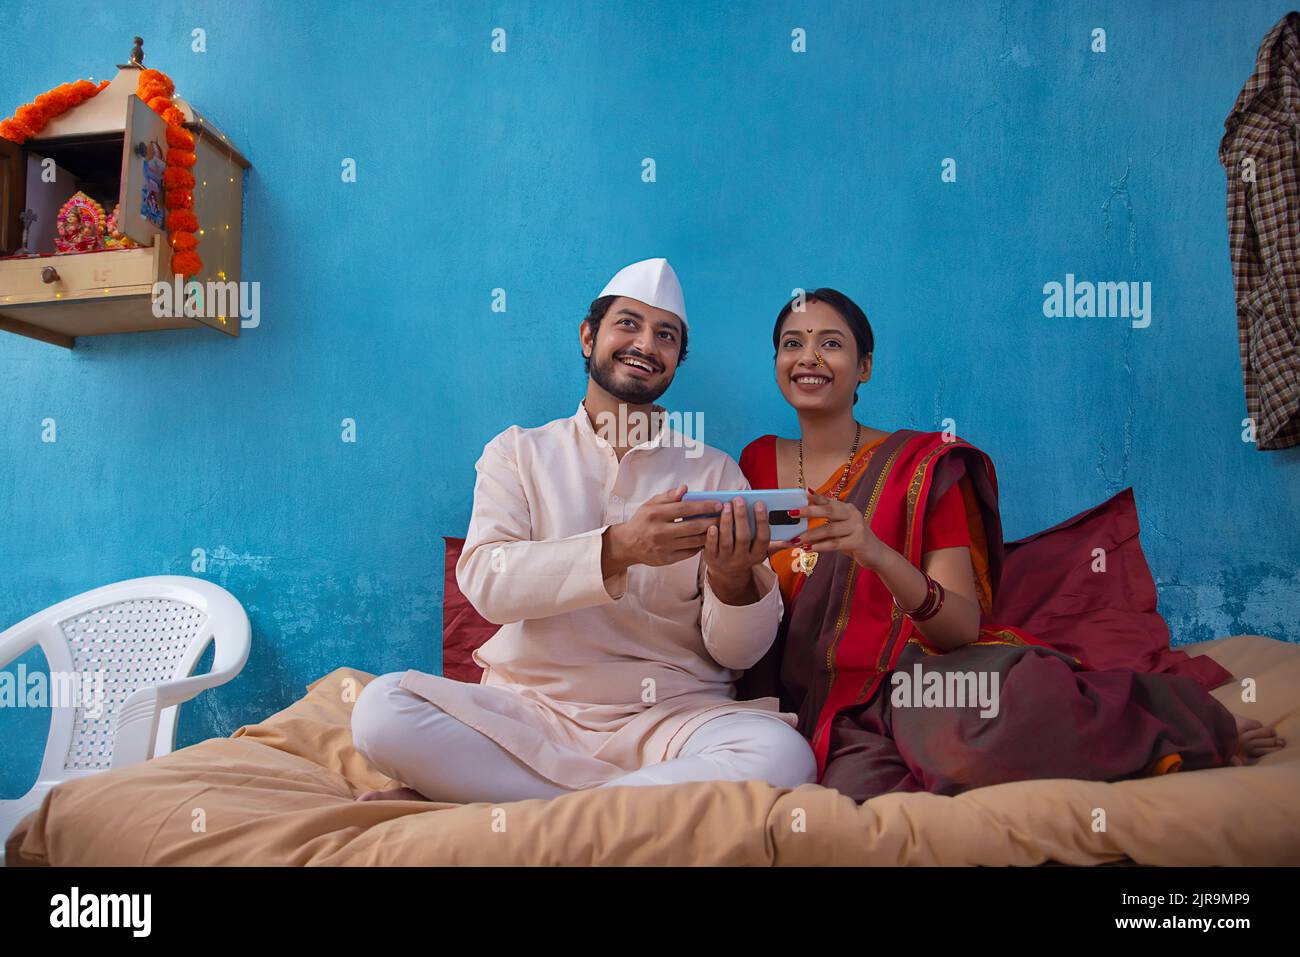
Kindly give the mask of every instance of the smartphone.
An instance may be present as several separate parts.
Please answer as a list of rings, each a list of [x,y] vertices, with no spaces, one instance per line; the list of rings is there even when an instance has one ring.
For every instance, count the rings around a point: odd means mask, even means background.
[[[801,489],[760,489],[726,491],[688,492],[682,496],[682,502],[708,502],[715,501],[727,503],[738,497],[744,499],[749,520],[751,534],[757,534],[753,506],[761,501],[766,508],[772,541],[786,541],[806,531],[809,525],[806,516],[794,517],[789,514],[790,509],[801,510],[808,506],[808,493]],[[717,513],[702,513],[687,518],[712,517]]]

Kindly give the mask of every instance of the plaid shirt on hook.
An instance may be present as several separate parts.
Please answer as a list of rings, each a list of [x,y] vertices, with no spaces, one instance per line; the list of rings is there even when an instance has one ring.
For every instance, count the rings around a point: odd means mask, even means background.
[[[1227,118],[1218,156],[1227,173],[1227,215],[1247,413],[1253,422],[1258,450],[1276,450],[1300,445],[1300,149],[1300,12],[1288,13],[1265,37],[1257,54],[1256,67]]]

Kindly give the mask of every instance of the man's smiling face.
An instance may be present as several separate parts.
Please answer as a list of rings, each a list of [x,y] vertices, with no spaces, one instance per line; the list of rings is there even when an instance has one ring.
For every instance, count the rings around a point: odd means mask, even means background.
[[[667,390],[675,374],[681,349],[683,323],[675,314],[627,297],[617,297],[609,306],[594,337],[589,323],[584,319],[580,331],[584,355],[589,357],[589,374],[594,382],[619,401],[637,405],[652,403]]]

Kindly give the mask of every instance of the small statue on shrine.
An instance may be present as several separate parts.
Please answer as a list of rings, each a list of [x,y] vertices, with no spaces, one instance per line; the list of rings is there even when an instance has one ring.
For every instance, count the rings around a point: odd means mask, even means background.
[[[105,229],[104,246],[109,249],[132,248],[139,246],[137,242],[120,231],[120,203],[114,206],[112,214],[108,218]]]
[[[57,219],[57,235],[55,239],[55,248],[57,253],[82,252],[104,248],[103,234],[107,219],[101,205],[83,192],[78,191],[61,207]]]
[[[32,209],[28,208],[23,210],[19,217],[23,227],[21,242],[20,246],[15,252],[14,256],[28,256],[35,255],[28,249],[28,244],[31,225],[39,218]]]

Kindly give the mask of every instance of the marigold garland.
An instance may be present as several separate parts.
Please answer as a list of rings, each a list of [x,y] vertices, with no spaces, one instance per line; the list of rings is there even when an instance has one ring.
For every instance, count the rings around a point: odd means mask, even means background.
[[[196,185],[195,177],[189,171],[179,167],[168,165],[164,171],[163,180],[164,186],[169,189],[175,189],[190,190]]]
[[[162,177],[165,190],[166,224],[173,253],[170,262],[172,272],[188,278],[202,270],[202,260],[195,251],[199,243],[199,223],[193,211],[193,189],[197,182],[190,170],[197,161],[194,136],[183,127],[184,113],[173,101],[174,83],[164,72],[153,69],[143,69],[138,79],[137,96],[167,123],[166,168]]]
[[[134,92],[166,123],[166,168],[162,174],[162,184],[165,188],[166,221],[172,253],[172,271],[188,279],[204,267],[196,251],[199,245],[199,217],[194,215],[194,173],[189,172],[199,160],[194,151],[194,134],[185,129],[185,113],[174,102],[175,86],[171,78],[160,70],[142,70]],[[22,105],[6,120],[0,120],[0,136],[14,143],[22,144],[39,134],[50,121],[98,94],[110,82],[106,79],[96,84],[83,78],[74,83],[64,83]]]
[[[49,121],[98,94],[110,83],[108,79],[96,84],[88,80],[79,80],[72,83],[66,83],[36,97],[32,103],[25,104],[17,109],[14,116],[0,121],[0,137],[21,145],[28,139],[39,134]]]
[[[195,144],[194,136],[188,131],[182,128],[176,128],[168,126],[166,130],[166,137],[168,145],[182,151],[193,151]]]
[[[137,96],[166,122],[166,167],[163,178],[165,190],[166,224],[173,253],[170,262],[172,271],[188,278],[202,270],[202,260],[197,254],[199,223],[193,211],[193,189],[197,182],[190,170],[197,162],[194,135],[184,129],[185,113],[173,103],[174,83],[165,73],[154,69],[143,69],[138,79]],[[13,117],[0,120],[0,137],[21,145],[28,139],[37,136],[49,121],[96,95],[110,84],[108,79],[96,84],[87,79],[60,85],[17,109]]]
[[[167,219],[168,229],[173,232],[180,232],[197,233],[199,228],[197,217],[191,211],[181,209],[169,212]]]

